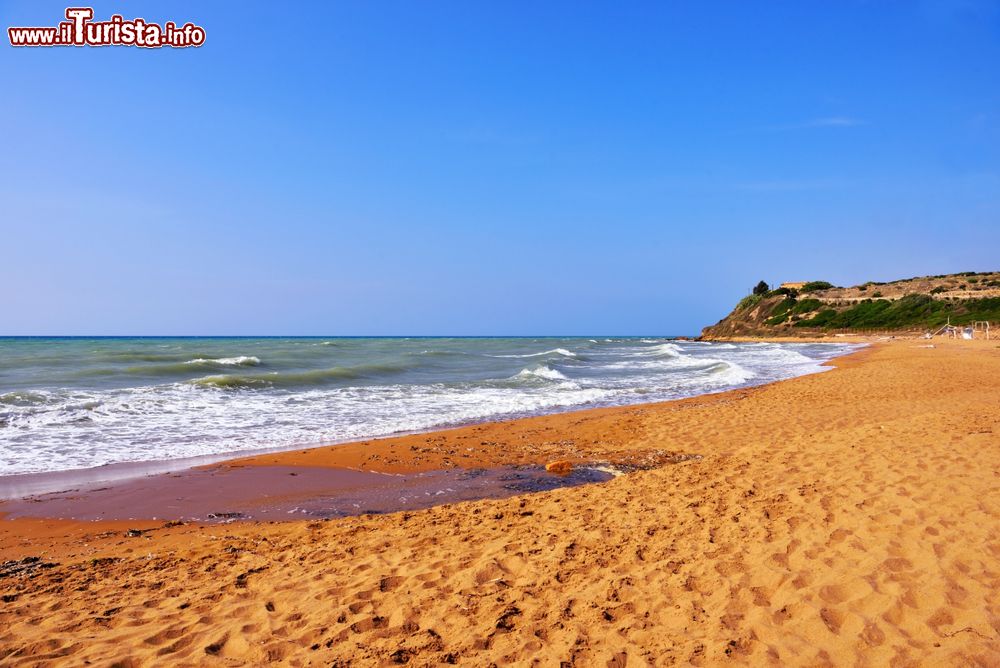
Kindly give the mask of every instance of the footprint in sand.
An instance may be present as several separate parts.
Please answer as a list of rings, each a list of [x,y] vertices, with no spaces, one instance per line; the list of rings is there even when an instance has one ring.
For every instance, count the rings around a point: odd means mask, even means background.
[[[844,620],[844,614],[833,608],[822,608],[820,611],[820,617],[823,622],[830,631],[835,634],[839,634],[842,625]]]

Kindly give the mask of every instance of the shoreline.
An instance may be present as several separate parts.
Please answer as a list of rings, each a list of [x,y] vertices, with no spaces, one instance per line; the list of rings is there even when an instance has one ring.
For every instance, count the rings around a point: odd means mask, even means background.
[[[1000,453],[993,442],[1000,427],[994,404],[1000,385],[1000,346],[995,342],[934,341],[935,348],[897,339],[829,361],[836,370],[745,389],[663,403],[580,411],[394,439],[396,449],[374,440],[381,467],[459,462],[465,447],[536,459],[568,453],[639,458],[654,450],[701,454],[701,459],[639,470],[606,482],[496,500],[467,501],[410,512],[301,522],[166,525],[12,520],[0,522],[0,553],[20,570],[0,580],[0,657],[50,656],[72,661],[154,663],[167,660],[195,663],[219,657],[237,665],[277,662],[487,662],[668,663],[839,664],[990,665],[1000,659],[1000,585],[993,566],[1000,551]],[[323,463],[322,449],[307,457],[297,450],[279,456]],[[82,587],[88,596],[69,599],[58,592]],[[275,461],[243,462],[238,467],[273,466]]]
[[[427,464],[414,462],[405,467],[383,467],[378,460],[360,460],[354,450],[359,447],[369,449],[378,442],[413,437],[418,441],[426,435],[478,427],[507,424],[549,416],[657,405],[768,385],[801,377],[793,376],[759,384],[751,384],[673,399],[613,405],[555,407],[539,413],[470,421],[359,439],[336,440],[323,443],[292,447],[258,448],[250,450],[215,453],[172,459],[115,462],[90,468],[0,475],[0,513],[4,503],[28,497],[62,492],[70,489],[122,484],[140,478],[181,474],[208,468],[256,464],[265,461],[279,462],[278,466],[328,466],[354,469],[373,464],[376,472],[410,473],[434,470]],[[281,456],[290,453],[315,452],[350,446],[351,455],[342,463],[335,463],[338,457],[332,457],[329,464],[303,464],[297,455]],[[486,455],[481,461],[458,462],[469,468],[488,466],[495,468],[506,464],[527,465],[543,465],[550,462],[533,459],[510,462]],[[819,342],[833,344],[861,343],[870,345],[870,340],[805,341],[776,338],[772,340],[749,338],[753,342],[796,343]],[[838,355],[831,359],[840,359],[860,352],[856,350]],[[325,458],[312,455],[301,460],[314,462]],[[440,468],[451,468],[448,461],[438,461]],[[830,366],[831,360],[826,360],[818,366]],[[812,371],[802,375],[813,375],[821,371]]]

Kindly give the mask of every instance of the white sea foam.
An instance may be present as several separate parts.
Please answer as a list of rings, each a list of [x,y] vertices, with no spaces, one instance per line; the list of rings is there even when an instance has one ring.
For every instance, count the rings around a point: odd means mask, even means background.
[[[478,388],[452,392],[442,387],[393,386],[306,391],[292,396],[264,392],[246,393],[201,392],[189,386],[148,387],[70,397],[47,410],[20,413],[4,429],[7,446],[0,455],[0,470],[11,473],[91,467],[114,462],[171,459],[234,451],[313,445],[436,427],[502,416],[525,414],[599,402],[613,393],[597,388],[573,388],[562,382],[557,390],[514,388]]]
[[[547,366],[542,366],[526,368],[521,370],[516,377],[521,378],[540,378],[548,380],[568,380],[566,376],[560,372]]]
[[[261,364],[261,360],[257,357],[253,356],[237,356],[235,357],[219,358],[215,359],[199,358],[188,361],[186,364],[197,365],[239,366],[256,366]]]
[[[755,374],[751,371],[734,362],[728,361],[720,361],[720,363],[711,366],[706,370],[714,377],[713,382],[724,384],[741,384],[753,378]]]
[[[557,348],[536,353],[520,354],[502,354],[490,355],[488,356],[499,358],[530,358],[557,354],[566,357],[573,358],[577,357],[577,354],[563,348]]]
[[[643,352],[644,354],[677,357],[681,356],[683,352],[682,348],[677,344],[671,343],[663,343],[646,348]]]

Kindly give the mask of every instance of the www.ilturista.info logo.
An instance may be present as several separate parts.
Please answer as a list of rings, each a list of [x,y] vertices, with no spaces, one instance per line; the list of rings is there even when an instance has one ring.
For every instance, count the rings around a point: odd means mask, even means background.
[[[135,46],[147,48],[174,47],[199,47],[206,41],[205,29],[189,22],[179,27],[170,20],[162,26],[155,23],[148,23],[142,18],[126,20],[120,15],[114,15],[107,21],[92,22],[94,13],[91,7],[70,7],[65,10],[66,20],[53,27],[9,27],[8,34],[11,45],[16,47],[91,46]]]

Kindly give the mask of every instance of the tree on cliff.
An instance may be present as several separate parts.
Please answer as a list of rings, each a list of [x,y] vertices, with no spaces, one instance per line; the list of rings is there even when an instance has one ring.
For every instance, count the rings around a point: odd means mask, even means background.
[[[754,287],[753,292],[754,295],[763,295],[770,291],[769,285],[764,281],[762,280]]]

